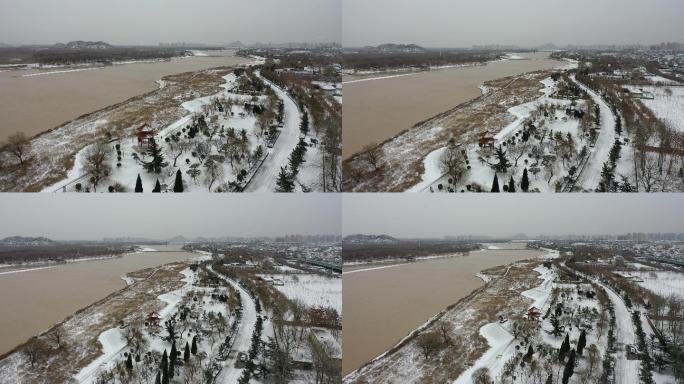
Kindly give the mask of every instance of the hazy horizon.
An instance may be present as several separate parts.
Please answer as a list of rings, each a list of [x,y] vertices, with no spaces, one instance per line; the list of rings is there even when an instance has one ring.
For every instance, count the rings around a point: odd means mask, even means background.
[[[652,44],[671,41],[684,42],[684,29],[680,26],[684,17],[684,2],[676,0],[655,0],[647,2],[636,0],[606,0],[599,2],[588,0],[579,0],[570,4],[545,0],[486,0],[475,2],[470,1],[432,0],[417,2],[409,0],[345,0],[342,4],[343,46],[354,47],[387,43],[413,43],[428,47],[467,47],[493,44],[531,47],[552,43],[560,46],[605,44],[610,45]]]
[[[544,235],[549,236],[578,235],[611,235],[637,232],[648,233],[684,233],[681,219],[684,215],[684,195],[674,194],[625,194],[618,196],[611,194],[548,195],[532,194],[448,194],[372,194],[348,194],[343,197],[344,209],[342,231],[343,236],[354,234],[384,234],[399,238],[442,238],[446,236],[476,235],[505,238],[524,232],[528,236]]]
[[[302,42],[320,43],[341,41],[341,0],[263,0],[247,2],[216,0],[200,0],[190,3],[180,0],[150,0],[143,2],[132,0],[119,0],[115,2],[98,2],[86,0],[32,0],[20,1],[0,0],[0,43],[13,44],[51,44],[76,40],[93,41],[103,41],[116,45],[153,45],[177,42],[200,43],[219,45],[239,40],[245,44]]]
[[[4,194],[0,200],[0,210],[3,214],[0,220],[0,239],[10,236],[43,236],[55,240],[101,240],[105,238],[134,237],[161,240],[180,235],[187,237],[277,237],[289,234],[308,235],[341,234],[341,197],[331,194],[207,194],[199,197],[189,194],[120,195],[108,194],[21,194]]]

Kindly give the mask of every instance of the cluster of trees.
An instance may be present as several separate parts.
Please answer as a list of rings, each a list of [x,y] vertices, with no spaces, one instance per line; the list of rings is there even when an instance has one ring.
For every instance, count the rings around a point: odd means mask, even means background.
[[[307,151],[307,145],[304,139],[300,137],[300,140],[291,153],[289,157],[289,164],[285,167],[281,167],[279,175],[278,175],[276,192],[293,192],[295,188],[295,182],[300,167],[305,161],[304,157]]]
[[[311,80],[329,81],[333,80],[340,82],[339,74],[319,74],[311,78],[306,78],[290,72],[275,73],[275,65],[262,69],[262,75],[281,88],[288,89],[288,93],[296,102],[302,114],[302,120],[300,124],[300,131],[305,135],[315,136],[315,142],[320,144],[320,158],[316,159],[316,165],[321,170],[318,183],[323,192],[333,192],[341,190],[341,150],[342,146],[341,139],[341,107],[333,97],[312,85]]]
[[[29,245],[25,246],[0,244],[0,264],[11,264],[45,262],[59,262],[81,258],[97,257],[104,256],[115,256],[134,251],[135,247],[127,244],[113,243],[96,243],[56,242],[49,245]]]
[[[653,362],[661,369],[669,363],[676,378],[681,381],[684,381],[684,300],[675,294],[672,294],[666,297],[662,297],[657,295],[653,295],[648,303],[647,307],[658,337],[659,346],[662,352],[653,355]]]
[[[345,66],[359,71],[372,70],[379,71],[401,67],[408,68],[426,68],[432,66],[438,66],[469,63],[480,63],[499,58],[500,53],[491,51],[459,50],[425,50],[405,53],[401,52],[383,52],[372,49],[351,53],[344,53],[343,55]]]
[[[438,240],[424,240],[419,242],[410,240],[395,241],[397,242],[357,243],[345,242],[342,248],[342,260],[345,262],[379,260],[393,258],[413,259],[423,256],[438,255],[458,253],[465,253],[476,250],[480,248],[480,244],[462,241]]]
[[[633,192],[637,189],[632,185],[627,177],[623,175],[619,175],[622,180],[617,180],[615,172],[618,160],[620,159],[620,154],[622,147],[622,142],[617,137],[609,153],[609,159],[603,165],[601,173],[601,179],[597,188],[597,192]]]
[[[635,180],[633,189],[646,192],[667,191],[680,191],[684,189],[684,184],[681,180],[684,176],[682,152],[684,154],[684,135],[679,134],[675,128],[657,118],[650,109],[643,106],[638,100],[624,94],[621,84],[610,80],[597,77],[591,77],[584,73],[579,73],[578,78],[584,83],[601,92],[615,113],[616,117],[615,131],[620,136],[624,130],[633,136],[632,140],[634,151],[634,174]]]

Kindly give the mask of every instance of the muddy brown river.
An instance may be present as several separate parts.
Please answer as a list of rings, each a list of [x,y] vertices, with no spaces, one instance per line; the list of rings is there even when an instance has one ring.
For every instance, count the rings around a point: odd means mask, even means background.
[[[48,268],[16,273],[0,274],[0,305],[2,316],[0,316],[0,354],[4,353],[38,333],[61,321],[78,310],[87,306],[126,286],[121,277],[127,273],[142,269],[176,261],[187,260],[198,255],[180,250],[180,246],[151,246],[161,252],[143,252],[125,255],[119,258],[68,263]]]
[[[525,243],[495,244],[502,249],[472,252],[468,255],[422,261],[378,269],[376,265],[357,266],[343,271],[343,374],[348,374],[392,347],[406,335],[449,305],[456,302],[484,284],[475,274],[481,270],[522,260],[537,257],[543,254],[539,251],[525,249]]]
[[[144,63],[120,64],[104,67],[81,70],[88,67],[81,67],[17,70],[0,70],[0,116],[2,120],[0,127],[0,142],[16,132],[23,132],[28,136],[33,136],[82,115],[125,100],[129,98],[158,88],[156,81],[167,75],[221,66],[231,66],[246,62],[249,59],[234,56],[234,51],[207,51],[211,56],[204,57],[198,56],[174,59],[167,61]],[[78,70],[71,72],[50,73],[51,72]]]
[[[344,93],[343,114],[343,157],[347,158],[371,143],[380,143],[417,123],[481,95],[479,87],[486,81],[543,69],[549,69],[564,64],[549,58],[549,52],[538,53],[518,54],[526,60],[512,60],[492,62],[484,66],[480,66],[435,70],[376,80],[356,81],[364,78],[388,76],[393,75],[353,76],[345,76],[343,84]]]

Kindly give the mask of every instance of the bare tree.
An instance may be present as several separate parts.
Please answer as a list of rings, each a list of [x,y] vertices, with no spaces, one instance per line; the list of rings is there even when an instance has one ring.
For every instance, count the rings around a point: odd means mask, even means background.
[[[205,168],[205,182],[207,185],[210,192],[215,181],[219,179],[223,176],[223,169],[222,162],[214,156],[208,159],[204,164]]]
[[[24,347],[24,353],[27,358],[31,364],[31,368],[46,355],[49,349],[47,345],[40,338],[34,337],[28,341]]]
[[[440,170],[452,178],[454,183],[460,180],[467,170],[465,157],[463,153],[463,149],[453,144],[449,144],[440,157]]]
[[[452,342],[451,336],[452,330],[452,325],[445,320],[441,320],[438,324],[437,326],[443,342],[445,344],[451,344]]]
[[[643,188],[645,192],[651,192],[656,186],[659,177],[657,160],[651,156],[646,152],[642,152],[639,156],[639,169],[640,173],[639,182]]]
[[[25,156],[30,149],[30,142],[24,133],[18,132],[8,137],[6,147],[19,161],[21,166],[24,164]]]
[[[508,151],[514,159],[514,165],[516,168],[518,162],[521,157],[530,152],[532,145],[530,141],[524,141],[520,140],[511,145],[508,146]]]
[[[417,341],[418,345],[422,352],[425,359],[428,359],[430,356],[438,351],[442,344],[442,340],[438,332],[426,332],[419,336]]]
[[[372,166],[374,170],[378,168],[378,163],[379,163],[382,150],[381,147],[374,143],[372,143],[365,146],[363,150],[364,156],[366,161]]]
[[[83,166],[83,172],[91,177],[89,179],[93,186],[93,190],[96,191],[97,187],[102,180],[109,176],[111,168],[107,161],[109,154],[109,149],[106,143],[98,143],[86,149],[85,158],[85,163]]]
[[[474,371],[471,377],[473,384],[493,384],[494,382],[490,374],[489,369],[485,367],[481,367]]]
[[[46,336],[51,342],[55,344],[58,349],[62,347],[65,335],[63,330],[62,328],[58,326],[50,332],[46,334]]]
[[[169,147],[174,156],[173,167],[176,167],[177,160],[184,152],[188,150],[192,147],[192,143],[188,141],[184,141],[179,139],[180,141],[176,142],[172,140],[169,144]]]

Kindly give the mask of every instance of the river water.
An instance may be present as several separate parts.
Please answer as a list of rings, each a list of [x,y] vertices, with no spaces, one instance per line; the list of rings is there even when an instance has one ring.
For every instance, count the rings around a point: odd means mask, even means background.
[[[0,142],[16,132],[24,132],[28,137],[38,134],[77,117],[125,100],[131,97],[154,90],[159,86],[156,81],[167,75],[221,66],[236,66],[249,60],[235,56],[233,51],[206,51],[212,56],[197,56],[173,59],[169,61],[143,63],[120,64],[104,67],[80,67],[15,70],[0,70],[0,117],[3,121],[0,125]]]
[[[486,65],[419,72],[406,75],[374,80],[356,81],[374,76],[345,76],[343,84],[344,92],[343,115],[343,157],[347,158],[360,150],[369,143],[379,143],[410,127],[417,122],[424,120],[481,95],[479,87],[486,81],[523,73],[560,66],[562,62],[548,58],[549,52],[538,52],[517,55],[525,59],[490,62]],[[376,78],[388,75],[375,75]]]
[[[471,252],[469,255],[427,260],[379,269],[369,269],[377,266],[358,266],[344,270],[343,279],[343,374],[349,373],[389,349],[410,332],[451,304],[456,302],[484,284],[475,274],[481,270],[543,255],[540,251],[525,249],[525,243],[495,244],[502,249]]]
[[[2,316],[0,316],[0,354],[4,353],[38,333],[61,321],[78,310],[87,306],[126,286],[121,277],[130,272],[176,261],[188,260],[198,255],[183,251],[178,246],[152,246],[160,252],[143,252],[125,255],[119,258],[67,263],[48,268],[16,273],[0,274],[0,305]]]

